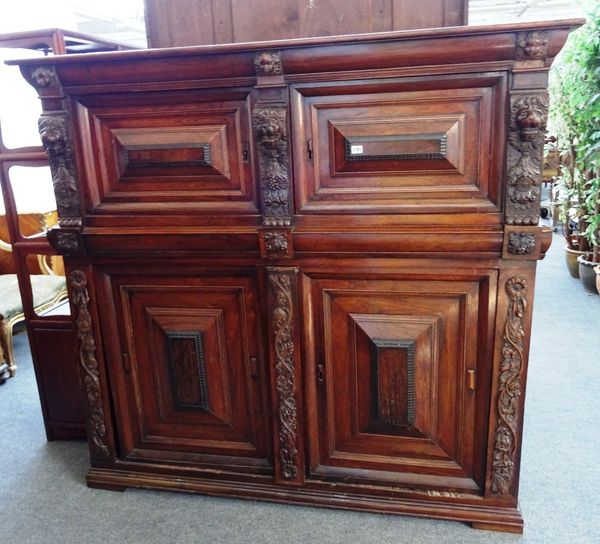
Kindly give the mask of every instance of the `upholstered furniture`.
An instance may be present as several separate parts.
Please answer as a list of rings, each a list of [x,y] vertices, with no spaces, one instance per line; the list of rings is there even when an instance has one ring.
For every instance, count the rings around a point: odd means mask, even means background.
[[[78,335],[92,467],[87,476],[89,486],[113,489],[143,487],[462,520],[483,528],[520,532],[523,522],[517,503],[523,410],[536,262],[547,250],[552,233],[538,226],[542,156],[548,105],[547,70],[577,20],[512,26],[471,27],[261,43],[74,56],[20,63],[23,74],[40,93],[44,111],[38,126],[53,171],[60,221],[48,236],[66,260],[70,297]]]
[[[44,213],[24,213],[18,214],[18,223],[21,234],[25,237],[29,237],[42,234],[49,228],[57,223],[56,211]],[[14,260],[12,251],[6,251],[7,245],[6,240],[10,240],[10,235],[8,227],[8,219],[6,214],[0,214],[0,249],[4,248],[5,252],[0,250],[0,274],[16,273],[17,269]],[[32,273],[45,273],[43,269],[36,265],[35,260],[30,258],[29,261]],[[38,264],[44,265],[43,262]]]
[[[4,382],[8,377],[14,377],[17,367],[12,346],[13,327],[25,319],[17,275],[13,274],[0,274],[0,383]],[[33,298],[33,305],[35,313],[42,315],[49,309],[68,297],[65,277],[56,275],[43,259],[39,259],[44,263],[46,274],[33,274],[29,276]],[[0,241],[0,251],[8,252],[11,248],[4,242]]]

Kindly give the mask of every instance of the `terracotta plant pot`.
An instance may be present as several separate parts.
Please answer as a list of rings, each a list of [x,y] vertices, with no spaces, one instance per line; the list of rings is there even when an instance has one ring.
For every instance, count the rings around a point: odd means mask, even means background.
[[[596,274],[596,287],[599,294],[600,292],[600,265],[597,265],[594,269],[594,270]]]
[[[594,269],[598,264],[591,261],[591,257],[584,255],[580,255],[577,260],[579,265],[579,275],[584,288],[588,292],[594,294],[598,294],[599,292],[596,286],[596,274]]]
[[[566,263],[568,270],[570,274],[573,278],[579,279],[579,268],[577,260],[578,257],[586,254],[586,252],[575,250],[565,246],[565,255]]]

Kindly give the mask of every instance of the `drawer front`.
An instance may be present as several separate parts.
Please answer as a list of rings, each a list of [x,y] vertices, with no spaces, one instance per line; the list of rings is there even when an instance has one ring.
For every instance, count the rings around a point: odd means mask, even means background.
[[[265,407],[266,389],[260,346],[255,277],[249,276],[224,277],[205,275],[169,277],[143,277],[116,274],[109,276],[117,313],[117,325],[122,353],[119,361],[112,357],[112,371],[120,384],[117,405],[120,420],[126,423],[119,427],[122,452],[127,459],[187,462],[194,464],[215,464],[217,457],[225,464],[268,468],[268,443],[265,438],[267,420]]]
[[[306,380],[314,384],[318,410],[308,421],[311,428],[311,471],[314,476],[348,481],[443,488],[479,492],[483,486],[484,470],[481,461],[486,438],[485,414],[489,405],[489,379],[491,368],[492,320],[487,316],[496,273],[457,277],[448,272],[447,276],[417,278],[399,273],[388,279],[360,279],[360,273],[336,278],[309,272],[303,278],[315,328],[305,332],[309,340],[307,365],[314,368],[317,380]]]
[[[492,137],[498,143],[497,131],[503,124],[503,114],[494,107],[504,80],[500,78],[480,82],[481,86],[453,88],[437,88],[430,82],[422,82],[423,90],[414,90],[414,86],[376,86],[300,87],[295,90],[293,116],[296,129],[297,145],[296,186],[296,202],[299,213],[431,213],[498,212],[498,198],[502,150],[491,152]]]
[[[203,214],[258,214],[249,151],[250,133],[248,93],[225,91],[218,95],[206,92],[192,94],[180,93],[151,94],[142,98],[126,95],[113,99],[93,97],[77,102],[77,114],[82,136],[83,156],[86,160],[85,179],[93,204],[91,212],[117,215],[126,213]]]

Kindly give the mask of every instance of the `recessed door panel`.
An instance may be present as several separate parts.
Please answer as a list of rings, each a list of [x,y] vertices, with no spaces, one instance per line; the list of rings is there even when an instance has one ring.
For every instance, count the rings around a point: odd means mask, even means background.
[[[321,367],[321,380],[316,380],[315,393],[318,400],[318,413],[310,420],[317,443],[311,445],[311,471],[321,477],[428,486],[432,476],[443,476],[436,486],[475,491],[482,486],[483,470],[476,460],[476,453],[484,444],[485,427],[476,417],[477,410],[486,410],[490,399],[481,388],[489,378],[489,354],[486,346],[491,334],[488,316],[490,273],[470,278],[416,280],[410,276],[371,280],[331,278],[309,273],[304,285],[309,285],[314,327],[314,358]],[[476,387],[469,378],[473,372],[479,381]]]
[[[123,351],[122,365],[114,365],[126,393],[119,398],[118,407],[121,414],[129,423],[121,428],[122,449],[128,459],[156,459],[210,464],[214,456],[224,456],[224,463],[240,464],[267,465],[268,440],[264,439],[268,423],[265,414],[266,377],[261,361],[255,277],[248,276],[151,277],[112,275],[112,287],[119,315],[120,339]]]
[[[94,187],[92,213],[114,214],[159,212],[168,214],[190,212],[205,214],[258,213],[256,193],[253,180],[250,153],[249,93],[226,92],[219,94],[205,92],[191,95],[153,95],[138,101],[135,96],[121,97],[117,104],[109,97],[89,103],[83,98],[76,109],[82,133],[82,141],[87,159],[86,177],[89,187]]]
[[[499,212],[500,154],[496,159],[488,154],[492,140],[504,129],[503,113],[497,104],[505,82],[501,76],[479,81],[439,80],[432,78],[365,85],[351,84],[299,86],[294,89],[292,114],[296,131],[294,147],[295,155],[296,204],[299,213],[432,213]]]

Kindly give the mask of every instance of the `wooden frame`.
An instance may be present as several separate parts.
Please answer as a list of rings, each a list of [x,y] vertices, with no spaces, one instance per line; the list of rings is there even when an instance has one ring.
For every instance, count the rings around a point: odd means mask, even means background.
[[[48,166],[48,158],[43,148],[39,146],[8,149],[4,143],[0,127],[0,184],[4,200],[10,245],[18,278],[23,308],[23,313],[4,324],[3,349],[12,360],[12,326],[18,321],[25,321],[28,333],[46,432],[48,439],[85,438],[83,401],[79,388],[79,380],[76,362],[76,336],[74,326],[69,316],[44,316],[38,315],[48,307],[34,308],[27,260],[29,255],[37,255],[43,272],[46,267],[42,260],[57,253],[48,242],[45,233],[39,236],[28,237],[20,230],[18,213],[9,177],[9,169],[13,166]],[[93,52],[132,49],[128,46],[81,33],[56,28],[5,34],[0,35],[0,47],[30,49],[54,55],[62,55],[77,52]],[[11,371],[6,370],[5,377],[14,374],[15,362],[10,363]],[[66,292],[59,297],[66,297]]]

